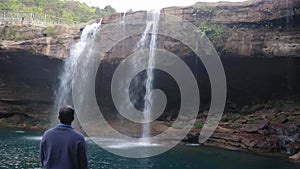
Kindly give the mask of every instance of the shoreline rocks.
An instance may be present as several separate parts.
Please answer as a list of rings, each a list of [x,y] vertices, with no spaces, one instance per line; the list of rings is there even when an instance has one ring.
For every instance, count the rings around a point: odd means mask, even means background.
[[[260,89],[258,92],[268,89],[268,85],[263,86],[266,76],[275,78],[270,80],[280,88],[286,84],[288,91],[297,85],[297,77],[292,75],[297,73],[294,69],[290,56],[299,57],[300,31],[298,22],[300,18],[299,0],[295,0],[295,7],[288,5],[289,9],[281,8],[282,13],[278,13],[276,5],[282,5],[283,2],[272,0],[254,0],[256,5],[249,4],[245,6],[236,2],[232,7],[220,3],[221,7],[232,10],[238,14],[236,16],[226,10],[219,10],[207,11],[208,8],[198,10],[191,7],[182,8],[178,7],[164,9],[162,13],[169,12],[182,18],[194,22],[207,18],[215,24],[222,24],[229,27],[229,37],[221,41],[228,54],[225,53],[222,57],[233,57],[233,62],[229,64],[228,68],[237,68],[225,73],[230,76],[242,71],[241,75],[233,76],[227,80],[240,80],[241,83],[228,83],[231,88],[230,94],[236,93],[242,97]],[[0,122],[14,122],[6,125],[23,128],[29,127],[36,128],[43,128],[42,124],[49,122],[53,97],[54,84],[57,83],[58,71],[62,63],[60,59],[67,57],[69,46],[79,38],[80,28],[76,28],[73,33],[70,32],[60,37],[44,37],[40,31],[36,37],[33,33],[27,36],[36,38],[19,41],[0,41],[1,61],[1,70],[4,70],[0,77],[1,98],[0,103],[1,108],[0,112],[4,112]],[[299,152],[300,146],[299,130],[300,124],[300,106],[296,103],[288,103],[271,101],[252,105],[248,103],[239,105],[233,102],[227,104],[223,118],[218,128],[209,140],[203,144],[229,149],[271,153],[278,152],[289,155]],[[244,56],[256,58],[273,57],[288,57],[288,61],[282,60],[286,67],[275,66],[270,69],[270,63],[263,65],[265,60],[255,61],[256,65],[246,66],[240,66],[235,57],[243,58]],[[190,51],[183,47],[181,43],[166,37],[158,37],[162,46],[171,51],[175,51],[183,56],[190,55]],[[198,137],[208,112],[204,110],[200,112],[197,120],[199,128],[192,129],[183,141],[191,143],[198,143]],[[107,54],[108,59],[120,57],[119,52],[123,42],[133,42],[128,44],[135,45],[139,35],[123,40],[112,48],[112,52]],[[159,133],[165,130],[176,116],[168,113],[166,121],[154,124],[153,133]],[[108,24],[114,21],[119,22],[121,14],[110,15],[103,19],[102,24]],[[127,16],[133,20],[139,17],[144,22],[145,11],[129,12]],[[124,126],[125,133],[138,137],[140,131],[133,132],[129,127]],[[17,102],[20,98],[29,101],[26,105],[16,102],[3,102],[4,99],[10,99]],[[16,111],[35,118],[30,118],[17,114],[8,116],[4,114]],[[251,81],[257,81],[258,88],[251,90],[245,87],[252,86]],[[269,69],[260,69],[254,70],[260,64]],[[205,25],[213,31],[216,25]],[[117,65],[107,61],[107,65],[113,67]],[[255,74],[252,80],[248,72]],[[267,93],[271,96],[275,93],[271,90]],[[286,13],[297,8],[290,15]],[[37,103],[43,99],[49,102]],[[288,19],[294,19],[294,22],[287,22]],[[270,72],[274,74],[264,74],[261,72]],[[283,78],[279,79],[276,75],[282,75]],[[252,62],[245,59],[241,62]],[[291,156],[292,160],[299,156]],[[113,73],[110,69],[106,73]],[[226,15],[219,13],[224,11]],[[247,17],[251,18],[247,23]],[[277,70],[287,70],[282,72]],[[33,58],[34,54],[38,57]]]
[[[297,153],[291,156],[289,156],[289,159],[293,162],[295,162],[300,163],[300,152]]]
[[[299,115],[300,111],[295,109],[292,111],[284,111],[280,109],[286,109],[282,107],[272,107],[268,106],[268,108],[257,109],[257,111],[251,114],[241,115],[238,119],[232,120],[225,122],[220,122],[218,127],[212,136],[203,144],[205,145],[224,148],[234,150],[243,150],[255,152],[260,153],[279,153],[289,155],[299,152],[300,146],[300,129],[298,124],[300,117]],[[192,130],[188,138],[190,138],[182,141],[192,143],[197,143],[195,141],[202,129],[197,130]],[[298,155],[289,157],[292,159],[298,160]],[[257,105],[252,107],[258,107]],[[226,115],[226,112],[222,115]]]

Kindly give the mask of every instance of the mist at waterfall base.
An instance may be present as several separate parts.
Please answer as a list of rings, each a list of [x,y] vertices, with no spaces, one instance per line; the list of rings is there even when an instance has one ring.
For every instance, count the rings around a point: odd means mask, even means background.
[[[191,146],[178,146],[171,150],[163,154],[154,157],[142,159],[136,159],[121,157],[107,152],[91,141],[87,137],[87,141],[89,160],[89,165],[91,169],[109,168],[110,169],[172,169],[184,169],[182,168],[191,169],[210,169],[214,168],[219,169],[255,169],[299,169],[299,165],[290,163],[286,160],[280,157],[270,156],[265,156],[249,153],[225,150],[200,146],[195,147]],[[39,149],[39,144],[42,133],[40,132],[26,131],[18,131],[11,129],[2,130],[1,131],[0,145],[3,147],[0,150],[0,168],[7,169],[15,168],[18,169],[24,168],[29,169],[40,168]],[[103,140],[103,142],[111,142],[111,140]]]

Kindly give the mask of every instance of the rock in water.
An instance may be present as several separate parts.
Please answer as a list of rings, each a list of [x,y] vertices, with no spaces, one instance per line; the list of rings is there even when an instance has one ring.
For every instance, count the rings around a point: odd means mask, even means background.
[[[289,157],[289,159],[295,162],[296,162],[300,163],[300,152],[297,153]]]

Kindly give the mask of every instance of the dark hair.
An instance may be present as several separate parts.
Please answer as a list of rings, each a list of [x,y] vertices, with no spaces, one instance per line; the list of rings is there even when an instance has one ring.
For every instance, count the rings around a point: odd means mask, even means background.
[[[74,112],[75,112],[73,108],[74,107],[72,107],[68,105],[64,106],[59,109],[59,118],[61,123],[64,124],[68,124],[70,125],[74,119]]]

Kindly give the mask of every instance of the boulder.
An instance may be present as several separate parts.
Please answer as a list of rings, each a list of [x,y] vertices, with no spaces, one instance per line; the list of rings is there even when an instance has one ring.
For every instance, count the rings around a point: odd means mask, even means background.
[[[289,157],[290,160],[296,162],[300,162],[300,152],[297,153]]]
[[[258,122],[254,124],[247,124],[245,127],[245,131],[249,133],[254,133],[259,131],[260,130],[264,129],[269,125],[269,121],[261,121],[259,122]]]
[[[294,124],[298,127],[300,127],[300,119],[296,119],[294,122]]]

